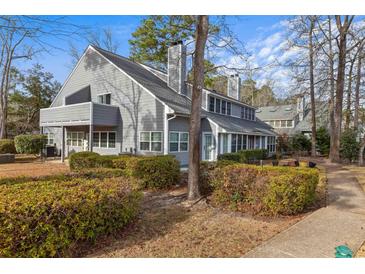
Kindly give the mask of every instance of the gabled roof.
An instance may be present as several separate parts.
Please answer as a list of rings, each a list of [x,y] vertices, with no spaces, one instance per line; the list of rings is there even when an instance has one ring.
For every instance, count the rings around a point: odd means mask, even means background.
[[[167,85],[167,83],[158,77],[149,70],[143,67],[144,66],[129,59],[94,46],[91,47],[116,66],[127,74],[145,88],[155,95],[159,99],[171,108],[177,114],[190,115],[191,101],[188,97],[177,93]],[[244,127],[246,133],[261,133],[275,135],[275,134],[271,127],[265,123],[259,120],[255,121],[250,121],[238,118],[211,113],[203,110],[202,112],[202,116],[212,120],[224,129],[230,132],[243,132],[241,127]]]
[[[190,114],[190,100],[185,96],[177,94],[175,91],[168,87],[167,83],[162,80],[138,63],[134,62],[129,59],[102,49],[92,45],[93,48],[107,59],[134,79],[141,85],[145,88],[152,92],[155,96],[166,104],[171,108],[178,114]]]
[[[271,120],[280,119],[284,120],[293,119],[297,114],[296,105],[294,104],[287,104],[289,105],[270,106],[264,107],[260,107],[256,112],[256,116],[260,118],[262,120]]]

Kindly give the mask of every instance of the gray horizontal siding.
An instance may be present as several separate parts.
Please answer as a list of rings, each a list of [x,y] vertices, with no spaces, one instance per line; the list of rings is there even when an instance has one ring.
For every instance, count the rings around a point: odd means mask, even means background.
[[[164,131],[164,105],[152,95],[138,84],[99,54],[89,48],[63,87],[60,93],[51,106],[61,106],[63,103],[63,98],[87,86],[90,86],[91,96],[91,101],[97,102],[97,95],[105,93],[111,93],[111,105],[119,107],[119,118],[116,129],[117,133],[117,142],[120,142],[119,152],[136,152],[142,154],[146,153],[139,150],[139,142],[138,137],[140,131]],[[106,121],[101,109],[94,108],[94,124],[102,125],[106,125],[116,117],[112,114]]]
[[[176,118],[169,121],[169,132],[173,131],[184,132],[189,132],[189,118],[181,117],[176,117]],[[189,157],[189,153],[187,152],[169,152],[170,155],[174,155],[178,161],[179,161],[181,166],[186,166],[188,165]]]
[[[67,124],[86,124],[90,123],[90,110],[91,104],[90,102],[84,103],[60,107],[56,107],[44,109],[40,109],[40,126]]]
[[[120,115],[119,108],[115,106],[111,106],[107,105],[93,103],[93,123],[94,125],[98,125],[113,126],[118,125],[120,119]]]
[[[68,105],[81,103],[86,102],[90,102],[91,100],[90,86],[87,86],[76,92],[66,97],[65,98],[65,104]]]

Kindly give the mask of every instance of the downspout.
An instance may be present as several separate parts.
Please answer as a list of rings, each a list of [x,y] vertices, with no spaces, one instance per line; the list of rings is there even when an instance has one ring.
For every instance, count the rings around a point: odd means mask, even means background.
[[[176,118],[176,114],[169,118],[167,118],[167,114],[166,107],[165,108],[165,117],[164,122],[165,120],[164,127],[164,155],[167,155],[168,153],[168,139],[169,125],[169,121]]]

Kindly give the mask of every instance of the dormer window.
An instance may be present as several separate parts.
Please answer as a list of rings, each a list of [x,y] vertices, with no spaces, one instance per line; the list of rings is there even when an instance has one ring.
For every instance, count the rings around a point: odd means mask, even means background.
[[[101,94],[97,96],[97,102],[101,104],[105,104],[110,105],[111,103],[111,93],[104,93],[106,94]]]

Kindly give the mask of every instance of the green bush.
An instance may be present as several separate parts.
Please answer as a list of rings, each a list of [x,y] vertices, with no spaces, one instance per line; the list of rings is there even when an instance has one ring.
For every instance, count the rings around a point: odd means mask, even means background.
[[[49,181],[27,182],[22,184],[0,185],[0,221],[0,257],[63,257],[72,256],[77,249],[79,243],[87,242],[92,243],[100,235],[112,233],[126,225],[137,214],[142,193],[131,190],[126,178],[117,178],[101,180],[97,179],[83,179],[79,178],[65,181]]]
[[[15,154],[16,152],[14,141],[15,140],[7,139],[0,139],[0,154],[5,154],[9,153],[11,154]]]
[[[157,189],[167,188],[174,184],[178,183],[180,179],[180,166],[179,162],[174,157],[169,155],[163,156],[145,157],[137,161],[135,168],[133,172],[134,177],[138,179],[140,184],[142,188]]]
[[[14,138],[15,147],[17,152],[17,153],[26,154],[39,154],[41,150],[45,145],[47,141],[47,137],[44,135],[19,135]]]
[[[341,158],[349,160],[351,162],[357,159],[359,151],[360,146],[358,141],[357,140],[357,132],[351,129],[347,129],[342,133],[340,141],[340,154]]]
[[[213,168],[208,171],[209,175],[205,175],[209,185],[213,189],[212,198],[213,204],[221,206],[227,206],[239,211],[274,215],[279,214],[285,215],[296,214],[301,212],[314,201],[316,187],[319,179],[319,173],[317,169],[286,167],[274,167],[266,166],[262,167],[242,164],[235,164],[222,167]]]
[[[71,154],[69,158],[69,163],[71,171],[72,170],[80,170],[94,168],[112,168],[113,166],[113,160],[119,157],[115,155],[99,155],[98,153],[85,151],[84,152],[80,152]]]
[[[124,170],[126,175],[130,176],[134,176],[136,167],[139,161],[145,158],[144,156],[121,156],[113,160],[113,166],[114,168],[118,168]]]
[[[298,133],[296,134],[290,138],[290,145],[293,150],[297,152],[307,152],[311,150],[311,141],[308,137],[301,133]]]
[[[243,150],[233,153],[226,153],[218,155],[218,161],[231,161],[239,163],[250,163],[253,161],[258,160],[262,160],[266,159],[268,154],[266,149],[254,149],[252,150]]]
[[[329,153],[330,147],[330,136],[328,131],[325,127],[321,127],[317,130],[316,135],[316,139],[317,147],[321,155],[325,155],[326,157]]]

